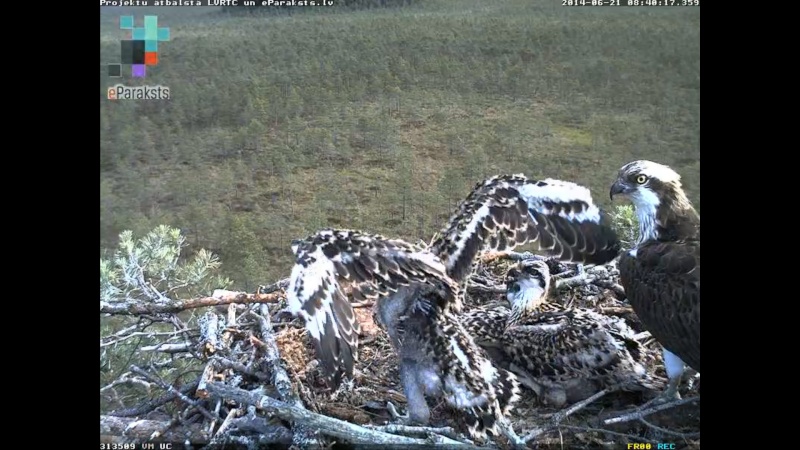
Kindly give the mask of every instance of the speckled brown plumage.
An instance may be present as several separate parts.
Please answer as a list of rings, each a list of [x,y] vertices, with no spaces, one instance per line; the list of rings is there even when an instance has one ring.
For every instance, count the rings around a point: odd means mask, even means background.
[[[664,385],[645,370],[641,344],[634,339],[634,332],[621,318],[608,316],[583,308],[568,308],[553,301],[550,296],[551,280],[547,264],[542,261],[524,261],[510,268],[506,278],[507,296],[512,307],[495,306],[488,310],[478,309],[466,313],[463,320],[465,327],[480,345],[501,349],[502,358],[522,370],[520,374],[536,392],[548,402],[558,406],[580,400],[605,387],[618,384],[627,384],[626,390],[658,389]]]
[[[503,250],[534,241],[543,252],[565,261],[593,262],[606,259],[619,250],[619,242],[584,186],[557,180],[530,180],[521,175],[501,175],[478,183],[468,197],[461,203],[436,240],[429,246],[418,246],[399,240],[352,230],[325,229],[292,244],[296,259],[287,291],[289,310],[303,319],[330,385],[336,388],[344,376],[351,376],[356,358],[359,327],[349,300],[376,299],[376,318],[388,333],[399,356],[402,382],[411,420],[424,423],[430,418],[425,396],[443,395],[451,405],[464,412],[473,435],[480,437],[485,432],[496,432],[496,425],[511,408],[516,398],[517,381],[512,373],[493,367],[482,348],[475,343],[456,318],[462,311],[462,292],[464,281],[478,253],[486,249]]]

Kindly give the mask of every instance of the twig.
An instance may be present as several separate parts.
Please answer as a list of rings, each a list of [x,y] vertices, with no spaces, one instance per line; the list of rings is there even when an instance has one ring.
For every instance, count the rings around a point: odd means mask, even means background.
[[[276,291],[280,290],[284,290],[288,287],[290,279],[287,277],[279,281],[266,286],[259,286],[257,293],[261,294],[269,294]]]
[[[100,302],[100,314],[135,315],[175,313],[190,309],[232,304],[258,304],[275,303],[283,296],[280,292],[267,294],[226,293],[216,297],[204,297],[186,300],[170,301],[163,303],[152,303],[140,301],[113,302]]]
[[[214,409],[214,415],[218,418],[219,416],[222,400],[218,398]],[[211,422],[208,427],[208,431],[209,433],[213,433],[213,431],[216,425],[217,419],[216,419],[212,421]]]
[[[210,357],[210,361],[215,361],[220,368],[229,369],[257,378],[260,381],[267,381],[271,378],[266,374],[262,372],[253,370],[241,363],[216,355]]]
[[[558,290],[563,290],[576,287],[585,286],[594,283],[596,279],[595,276],[594,276],[587,273],[567,278],[560,279],[556,281],[555,288]]]
[[[124,417],[129,417],[142,416],[171,401],[178,398],[178,394],[171,391],[158,398],[133,408],[127,408],[113,411],[108,414],[109,416]],[[178,392],[182,394],[187,395],[196,389],[199,383],[199,378],[182,387]]]
[[[440,435],[469,445],[469,442],[451,427],[438,427],[416,426],[411,426],[399,424],[389,424],[387,425],[365,425],[365,427],[371,429],[387,433],[419,437],[427,437],[433,434]]]
[[[602,390],[587,398],[555,414],[552,419],[556,424],[561,422],[567,417],[582,409],[606,395],[619,390],[620,386],[612,386]]]
[[[101,345],[103,339],[108,339],[116,337],[120,337],[124,336],[128,333],[132,332],[132,331],[140,328],[144,329],[153,324],[151,323],[147,324],[143,324],[143,319],[140,318],[136,323],[130,326],[124,328],[120,330],[115,333],[105,337],[101,337]]]
[[[619,284],[609,280],[598,280],[594,283],[598,285],[598,286],[612,290],[621,301],[627,298],[624,288]]]
[[[599,309],[602,314],[609,315],[614,315],[618,316],[631,314],[633,311],[631,307],[615,307],[600,307]]]
[[[558,412],[552,418],[549,425],[545,427],[533,430],[522,439],[526,443],[546,432],[558,428],[559,424],[567,417],[584,408],[604,396],[612,392],[619,390],[619,386],[613,386],[604,389],[581,401],[576,403],[568,408]]]
[[[101,338],[102,339],[108,339],[114,337],[118,337],[118,339],[100,343],[100,348],[110,346],[124,341],[134,337],[146,337],[150,338],[158,336],[174,336],[192,331],[197,331],[196,327],[191,329],[185,329],[168,332],[135,332],[119,336],[119,333]]]
[[[637,420],[660,411],[672,408],[686,404],[698,401],[700,397],[691,397],[689,398],[681,399],[666,403],[642,410],[634,411],[630,413],[604,420],[603,424],[608,425],[618,423],[622,423]]]
[[[223,398],[232,400],[245,405],[253,405],[257,408],[282,419],[301,424],[310,429],[316,429],[323,434],[348,441],[354,444],[381,445],[428,445],[432,443],[452,445],[467,448],[472,446],[441,436],[437,436],[432,439],[420,439],[394,435],[370,429],[338,419],[311,412],[303,408],[299,408],[288,403],[252,392],[226,385],[218,382],[208,384],[210,392]]]
[[[100,388],[101,393],[107,390],[123,384],[133,384],[142,386],[147,389],[148,393],[151,389],[151,384],[141,379],[134,377],[130,377],[130,372],[126,372],[120,376],[120,377],[104,387]]]
[[[657,441],[645,438],[642,436],[633,435],[614,431],[601,428],[585,427],[581,426],[560,425],[560,427],[568,430],[582,432],[590,432],[601,433],[621,437],[638,442],[642,442],[654,444],[657,444]]]
[[[232,422],[232,420],[235,416],[241,412],[241,409],[237,408],[231,409],[221,425],[220,426],[217,431],[212,438],[212,443],[219,437],[223,435]]]
[[[160,385],[164,389],[176,394],[178,398],[199,411],[205,417],[209,420],[215,420],[216,418],[202,406],[197,402],[193,400],[172,386],[150,374],[149,374],[140,368],[134,365],[135,366],[131,366],[131,371],[140,375]]]
[[[500,294],[506,292],[506,285],[486,285],[474,282],[475,281],[469,281],[467,286],[468,292],[472,293],[481,292],[493,294]]]
[[[151,346],[145,346],[138,349],[142,352],[157,352],[174,354],[175,353],[186,353],[191,351],[191,344],[187,342],[182,343],[174,343],[176,344],[161,343]]]
[[[661,433],[679,437],[684,439],[688,439],[695,438],[700,436],[700,432],[690,433],[683,433],[669,430],[658,426],[650,422],[643,418],[639,418],[639,421],[645,425]]]

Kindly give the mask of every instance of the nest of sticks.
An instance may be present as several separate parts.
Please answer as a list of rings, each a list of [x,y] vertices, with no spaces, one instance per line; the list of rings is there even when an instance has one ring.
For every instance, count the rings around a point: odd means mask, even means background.
[[[101,414],[101,440],[112,442],[135,440],[169,441],[209,448],[278,444],[303,448],[334,444],[373,444],[385,447],[416,445],[470,445],[458,413],[441,401],[431,401],[431,422],[429,428],[393,425],[387,402],[404,408],[405,400],[399,378],[397,359],[385,332],[374,323],[371,305],[357,305],[356,311],[362,330],[354,376],[333,392],[324,382],[301,320],[284,313],[287,278],[252,294],[220,292],[209,298],[189,300],[206,307],[198,334],[181,343],[203,373],[196,379],[179,387],[168,384],[156,374],[156,369],[133,366],[123,377],[156,386],[162,395],[152,396],[139,405]],[[602,393],[558,411],[543,404],[533,391],[523,387],[522,398],[511,413],[512,426],[531,448],[596,448],[629,444],[674,444],[674,448],[699,448],[700,408],[698,383],[681,383],[681,400],[642,409],[642,394],[619,391]],[[618,283],[618,272],[614,265],[591,267],[583,277],[567,278],[557,287],[560,302],[623,317],[637,332],[644,331]],[[514,259],[497,255],[482,259],[469,282],[466,309],[504,300],[503,276]],[[652,341],[646,344],[651,371],[665,378],[660,346]],[[555,264],[554,276],[574,270],[573,266]],[[491,446],[504,447],[508,445],[499,437]]]

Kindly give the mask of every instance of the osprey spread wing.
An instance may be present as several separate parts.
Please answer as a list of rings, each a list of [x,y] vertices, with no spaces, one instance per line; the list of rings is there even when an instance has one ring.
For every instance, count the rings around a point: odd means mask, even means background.
[[[334,386],[338,386],[343,375],[352,376],[353,365],[356,355],[359,327],[351,303],[343,291],[342,284],[348,284],[354,299],[363,300],[388,295],[409,284],[427,282],[439,285],[454,298],[459,288],[445,275],[445,268],[435,256],[401,240],[393,240],[352,230],[339,230],[327,229],[293,244],[296,256],[296,263],[292,271],[288,288],[288,305],[291,312],[302,317],[326,374]]]
[[[462,280],[469,274],[478,252],[485,250],[509,250],[532,241],[540,250],[564,262],[580,262],[590,264],[601,264],[615,258],[620,248],[620,242],[604,216],[595,204],[588,189],[575,183],[552,179],[532,180],[521,174],[495,176],[477,184],[471,193],[459,206],[456,212],[431,246],[431,250],[446,264],[448,275],[457,280]]]
[[[506,250],[531,242],[536,243],[539,250],[564,261],[603,263],[615,257],[620,247],[619,240],[594,202],[588,189],[570,182],[550,179],[532,180],[519,174],[495,176],[478,183],[456,211],[430,247],[424,248],[402,241],[350,230],[323,230],[294,244],[296,263],[291,275],[288,297],[290,310],[296,315],[302,316],[324,368],[334,385],[338,385],[343,374],[351,375],[356,353],[358,326],[351,306],[339,283],[353,284],[352,294],[356,299],[384,297],[411,283],[435,283],[444,287],[448,293],[437,306],[459,312],[462,308],[457,286],[468,275],[477,254],[484,250]]]

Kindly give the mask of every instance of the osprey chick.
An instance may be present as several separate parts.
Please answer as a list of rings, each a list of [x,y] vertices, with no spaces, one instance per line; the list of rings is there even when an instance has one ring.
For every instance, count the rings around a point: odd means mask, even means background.
[[[302,317],[331,387],[338,387],[343,376],[352,377],[359,329],[350,301],[342,290],[345,284],[355,300],[377,299],[375,306],[379,324],[386,329],[399,359],[401,378],[411,421],[426,424],[431,416],[424,396],[444,396],[450,405],[464,412],[472,435],[481,438],[484,432],[496,433],[517,397],[518,383],[513,374],[493,366],[483,351],[463,328],[457,318],[462,310],[463,287],[477,254],[484,250],[508,250],[533,241],[540,250],[563,261],[594,263],[612,258],[619,252],[620,243],[610,226],[603,220],[587,189],[572,183],[555,180],[532,181],[522,175],[500,175],[477,184],[430,246],[415,246],[404,241],[352,230],[325,229],[292,244],[296,259],[287,291],[290,312]]]
[[[352,378],[359,328],[351,303],[342,291],[342,284],[347,283],[355,300],[378,298],[375,306],[377,322],[385,329],[398,356],[401,381],[408,404],[409,422],[427,424],[431,415],[424,396],[443,397],[450,405],[463,412],[471,435],[483,439],[487,432],[495,434],[518,397],[519,385],[514,375],[493,365],[462,327],[454,315],[462,295],[459,285],[446,274],[446,268],[436,256],[425,250],[401,241],[351,230],[328,229],[296,243],[298,259],[291,276],[288,299],[290,308],[303,318],[330,385],[338,387],[344,375]]]
[[[547,263],[539,260],[528,260],[511,267],[506,275],[507,299],[511,308],[494,308],[485,312],[478,308],[465,316],[465,327],[480,345],[499,348],[501,355],[524,384],[536,392],[539,397],[552,406],[559,407],[585,399],[607,386],[622,384],[624,390],[658,390],[657,382],[645,371],[643,346],[634,338],[635,333],[621,318],[606,316],[586,308],[568,308],[553,301],[551,277]]]
[[[662,346],[665,366],[670,382],[663,399],[679,397],[678,385],[686,363],[700,373],[700,217],[689,201],[682,187],[679,175],[669,167],[651,161],[637,160],[622,166],[610,190],[610,197],[617,195],[625,196],[633,203],[639,223],[639,237],[633,249],[621,255],[619,261],[620,281],[635,312],[645,327]]]

